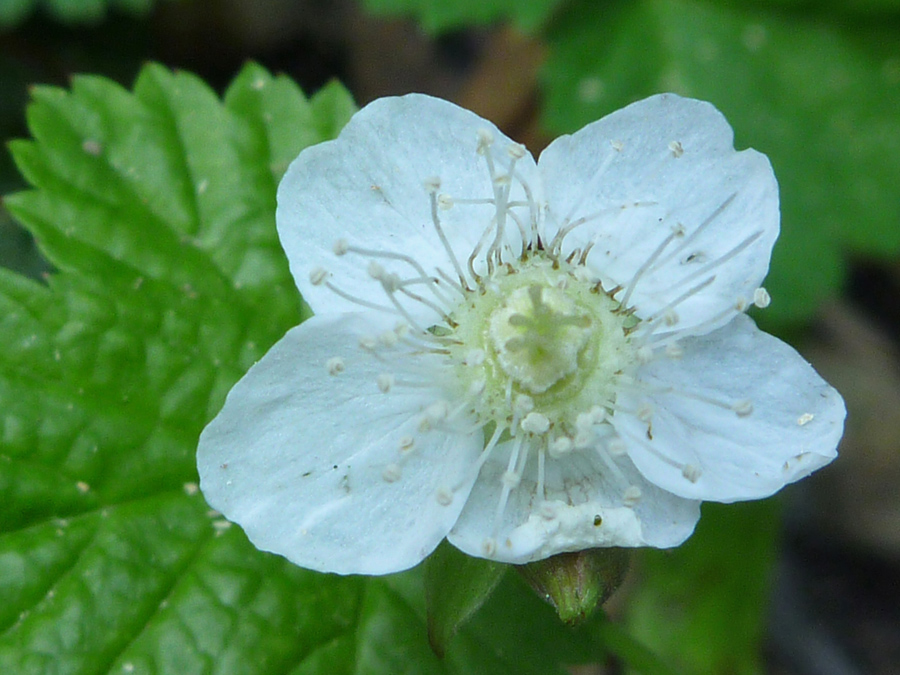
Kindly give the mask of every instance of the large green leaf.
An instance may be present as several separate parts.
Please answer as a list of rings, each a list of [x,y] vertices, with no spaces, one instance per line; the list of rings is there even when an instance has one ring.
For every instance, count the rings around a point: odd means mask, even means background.
[[[563,4],[562,0],[364,0],[365,6],[374,13],[407,15],[415,17],[430,32],[438,32],[470,25],[476,25],[508,20],[526,31],[535,31],[549,19],[555,9]]]
[[[887,29],[842,28],[825,20],[686,0],[619,0],[601,3],[585,0],[572,7],[550,35],[552,54],[544,72],[546,96],[544,120],[556,132],[569,132],[629,102],[658,91],[672,91],[712,101],[734,125],[738,147],[752,146],[770,155],[781,186],[783,228],[767,283],[774,300],[766,315],[776,320],[802,320],[842,284],[845,255],[851,251],[891,255],[900,251],[900,202],[897,198],[896,178],[900,173],[900,129],[896,111],[900,109],[900,33]]]
[[[352,100],[335,84],[307,100],[293,83],[250,64],[220,99],[195,77],[151,65],[144,69],[131,93],[100,77],[76,77],[70,91],[36,87],[27,117],[35,140],[12,143],[14,158],[33,189],[5,199],[10,212],[34,234],[55,270],[42,284],[0,269],[0,672],[18,675],[128,673],[191,675],[195,673],[332,673],[563,674],[562,664],[603,656],[592,626],[573,633],[557,622],[551,609],[514,580],[501,585],[490,602],[449,642],[443,662],[429,648],[422,572],[370,580],[312,573],[252,548],[241,531],[208,509],[197,489],[194,454],[200,430],[219,408],[228,389],[266,349],[305,314],[277,239],[274,218],[276,184],[291,159],[305,146],[334,136],[354,111]]]

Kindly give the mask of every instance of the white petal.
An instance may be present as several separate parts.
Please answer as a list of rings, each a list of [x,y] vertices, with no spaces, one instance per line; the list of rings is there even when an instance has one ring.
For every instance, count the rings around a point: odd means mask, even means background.
[[[479,131],[493,135],[493,156],[499,173],[503,173],[511,160],[507,149],[513,144],[493,124],[451,103],[423,95],[413,94],[401,97],[377,99],[355,114],[336,139],[304,150],[290,166],[278,190],[277,226],[296,284],[316,314],[358,309],[325,288],[312,286],[308,275],[318,266],[330,271],[335,284],[368,301],[386,304],[385,292],[367,275],[368,258],[350,253],[338,259],[331,250],[340,237],[356,247],[411,255],[432,275],[438,267],[455,279],[459,278],[432,222],[431,199],[424,183],[432,178],[440,178],[440,192],[455,200],[492,198],[494,193],[486,159],[477,153]],[[496,213],[492,205],[457,204],[439,211],[441,226],[461,268]],[[516,161],[515,172],[537,187],[536,168],[532,155],[526,153]],[[407,263],[383,259],[378,262],[407,279],[417,274]],[[515,182],[510,200],[525,199],[521,187]],[[521,241],[510,226],[510,242]],[[422,316],[423,307],[415,304],[413,310]]]
[[[519,485],[512,491],[498,527],[494,519],[503,486],[502,479],[512,443],[506,443],[498,447],[483,468],[459,520],[447,537],[450,542],[468,554],[516,564],[522,564],[563,552],[598,547],[626,547],[649,546],[664,548],[680,545],[692,532],[700,514],[698,502],[679,498],[647,482],[626,457],[619,458],[613,470],[594,450],[576,451],[559,460],[547,459],[545,473],[546,495],[537,496],[536,459],[531,457]],[[629,507],[624,503],[625,492],[629,487],[631,496],[640,495]]]
[[[296,564],[321,571],[372,574],[396,572],[417,564],[441,541],[459,515],[471,484],[464,479],[483,445],[481,434],[465,436],[417,430],[420,409],[434,400],[428,391],[395,386],[387,395],[380,392],[376,381],[386,365],[357,349],[356,337],[371,324],[361,315],[315,316],[291,331],[264,356],[231,391],[221,412],[202,433],[197,456],[202,489],[209,504],[240,525],[258,548],[283,555]],[[334,357],[343,358],[345,370],[329,376],[326,363]],[[413,438],[415,446],[405,454],[400,448]]]
[[[767,271],[771,250],[779,230],[778,186],[767,158],[752,150],[734,151],[732,130],[722,115],[710,104],[665,93],[637,102],[552,143],[540,157],[539,166],[549,204],[548,221],[559,226],[587,216],[589,220],[566,236],[563,251],[595,242],[587,261],[603,278],[626,289],[635,281],[628,303],[645,319],[671,308],[679,320],[675,330],[702,334],[726,323],[735,312],[729,309],[741,298],[748,304]],[[647,268],[643,268],[671,234],[682,229]]]
[[[613,418],[614,427],[629,443],[629,455],[646,478],[660,487],[687,498],[727,502],[764,497],[824,466],[837,456],[836,447],[842,434],[845,406],[838,392],[826,383],[801,356],[783,342],[758,330],[749,318],[740,314],[728,325],[708,335],[682,340],[683,356],[678,360],[660,359],[644,366],[637,377],[651,388],[675,388],[673,393],[642,394],[624,391],[616,401],[621,408],[635,410],[648,403],[652,412],[650,426],[635,415],[617,412]],[[748,402],[753,404],[749,415],[740,416],[727,405],[749,412]]]

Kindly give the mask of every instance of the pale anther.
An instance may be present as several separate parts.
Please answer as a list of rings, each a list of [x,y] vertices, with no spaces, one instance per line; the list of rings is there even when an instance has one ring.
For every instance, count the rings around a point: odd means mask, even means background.
[[[765,288],[759,287],[754,291],[753,302],[754,305],[759,308],[767,308],[771,302],[771,297]]]
[[[536,412],[529,412],[521,422],[521,428],[526,432],[538,435],[546,433],[550,427],[550,420],[543,414]]]
[[[503,485],[511,489],[517,487],[521,480],[521,476],[515,472],[509,471],[505,471],[501,478],[501,481]]]
[[[735,310],[739,312],[743,312],[747,310],[748,304],[746,298],[742,297],[738,297],[734,305]]]
[[[380,391],[384,393],[388,393],[392,388],[394,384],[395,380],[394,376],[391,374],[384,373],[377,376],[377,385]]]
[[[679,320],[678,314],[674,310],[670,309],[665,312],[664,317],[664,322],[666,326],[671,327],[675,326]]]
[[[616,140],[610,141],[610,143],[613,150],[617,152],[621,152],[624,148],[624,144],[620,141]]]
[[[639,487],[633,485],[626,488],[623,494],[623,504],[628,507],[633,507],[639,502],[642,496],[642,493]]]
[[[325,281],[328,276],[327,270],[321,267],[316,267],[310,272],[309,277],[310,283],[315,286],[321,285]]]
[[[814,415],[811,413],[804,413],[798,418],[797,423],[800,426],[804,426],[810,422],[814,419]]]
[[[385,271],[383,267],[378,263],[372,260],[367,267],[367,272],[371,278],[376,280],[380,280],[385,276]]]
[[[445,420],[449,412],[448,405],[444,400],[440,400],[428,406],[428,407],[425,411],[426,418],[432,423],[436,423]]]
[[[337,375],[345,371],[345,363],[342,358],[338,357],[332,357],[327,360],[326,365],[327,372],[332,376]]]
[[[391,463],[385,467],[382,473],[382,477],[385,482],[392,483],[398,481],[401,477],[401,470],[399,465]]]
[[[333,246],[333,251],[336,256],[342,256],[346,254],[349,248],[349,245],[346,239],[341,238],[336,241]]]
[[[366,351],[373,351],[376,349],[377,345],[376,339],[370,336],[363,335],[359,337],[358,344],[360,348]]]
[[[445,193],[442,193],[437,196],[437,201],[438,207],[442,210],[448,210],[452,208],[454,204],[453,198],[449,195]]]
[[[558,515],[556,506],[554,504],[547,502],[542,502],[538,508],[538,511],[541,517],[546,520],[554,520]]]
[[[414,448],[415,442],[414,438],[411,436],[402,436],[399,441],[399,448],[401,452],[406,453],[410,452]]]
[[[400,278],[396,274],[383,272],[382,276],[377,280],[381,281],[382,285],[387,292],[392,293],[396,291],[400,288],[401,284]]]
[[[668,146],[670,150],[675,158],[681,157],[683,155],[684,151],[682,144],[678,141],[671,141]]]
[[[399,339],[398,335],[393,331],[385,331],[379,335],[378,339],[381,344],[386,347],[392,347],[396,345]]]
[[[646,423],[651,421],[654,413],[654,409],[652,405],[648,403],[644,403],[637,408],[636,415],[641,421]]]
[[[477,132],[477,146],[476,150],[479,154],[483,154],[488,147],[494,143],[494,137],[490,130],[486,129],[479,129]]]
[[[496,540],[492,538],[486,538],[482,543],[482,551],[485,557],[491,558],[495,555],[497,546],[496,544]]]
[[[559,436],[551,442],[548,449],[551,457],[555,459],[570,453],[574,446],[572,439],[566,436]]]
[[[524,415],[531,412],[534,408],[534,401],[530,396],[523,394],[518,394],[514,402],[514,409],[517,414]]]
[[[751,400],[747,399],[736,402],[732,406],[732,408],[736,414],[740,417],[746,417],[752,414],[753,410],[753,404]]]
[[[468,352],[466,356],[464,361],[465,365],[472,366],[479,366],[483,364],[485,359],[485,352],[480,349],[476,349]]]
[[[453,501],[453,493],[448,488],[442,487],[436,491],[435,496],[438,503],[442,506],[449,506]]]
[[[429,178],[424,181],[424,186],[426,190],[429,194],[433,194],[437,193],[440,188],[441,184],[440,178],[435,176]]]
[[[589,412],[582,412],[577,415],[575,425],[579,431],[585,431],[590,430],[592,426],[596,423],[593,415]]]
[[[507,151],[510,157],[517,160],[522,158],[526,155],[527,151],[525,147],[521,144],[517,143],[513,143],[508,146]]]
[[[620,438],[616,437],[608,441],[606,445],[606,449],[610,456],[615,457],[619,457],[624,456],[627,452],[627,444]]]
[[[607,413],[606,409],[598,405],[593,405],[589,411],[589,415],[590,414],[595,424],[599,424],[603,422],[607,418]]]
[[[683,477],[692,483],[696,483],[699,479],[702,473],[701,469],[697,466],[689,464],[687,464],[682,467],[682,473]]]
[[[665,350],[666,355],[670,358],[675,360],[679,359],[683,357],[684,352],[681,346],[674,342],[667,344]]]

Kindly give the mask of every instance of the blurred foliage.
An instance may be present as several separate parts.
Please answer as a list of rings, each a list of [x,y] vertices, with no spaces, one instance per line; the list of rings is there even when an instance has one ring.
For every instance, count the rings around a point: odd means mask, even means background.
[[[95,23],[101,21],[111,8],[135,15],[144,15],[148,13],[156,0],[0,0],[0,30],[13,26],[24,20],[39,8],[60,21],[69,24]]]
[[[367,9],[376,14],[385,15],[396,14],[414,17],[429,31],[438,32],[474,25],[482,25],[502,20],[509,20],[523,30],[534,31],[547,21],[557,6],[564,4],[564,0],[379,0],[362,0]]]
[[[761,650],[771,577],[771,566],[776,554],[776,540],[779,530],[779,505],[776,499],[737,504],[705,503],[697,531],[684,545],[671,551],[646,550],[641,560],[640,579],[626,606],[628,623],[636,638],[653,646],[664,660],[679,672],[702,674],[756,675],[764,672]]]

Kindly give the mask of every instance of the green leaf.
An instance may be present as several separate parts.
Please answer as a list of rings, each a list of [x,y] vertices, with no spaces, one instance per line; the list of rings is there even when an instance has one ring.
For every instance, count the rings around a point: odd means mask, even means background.
[[[425,588],[429,642],[437,655],[443,656],[450,641],[460,628],[485,602],[498,584],[509,566],[481,559],[473,558],[464,554],[445,541],[438,548],[425,562]]]
[[[50,15],[62,22],[74,24],[93,23],[101,21],[109,10],[114,9],[141,16],[148,14],[155,0],[0,0],[0,27],[9,27],[21,22],[39,7],[46,10]]]
[[[608,3],[581,2],[556,23],[550,38],[553,52],[544,72],[546,90],[545,123],[556,132],[569,132],[629,102],[659,91],[672,91],[712,101],[735,127],[737,147],[753,146],[771,157],[781,188],[783,227],[767,282],[774,303],[764,314],[771,321],[805,320],[842,282],[847,251],[892,255],[900,251],[900,202],[896,198],[896,176],[900,174],[900,129],[895,120],[900,103],[900,35],[895,31],[842,27],[817,17],[807,18],[685,0],[622,0]]]
[[[603,653],[590,627],[571,633],[521,584],[500,584],[495,596],[460,631],[440,661],[428,645],[422,569],[392,578],[339,577],[306,571],[251,547],[243,533],[206,506],[198,489],[194,455],[199,432],[220,407],[229,388],[284,332],[306,316],[275,232],[275,190],[286,165],[304,146],[333,137],[355,108],[347,92],[334,83],[308,101],[292,82],[249,64],[221,99],[196,77],[151,65],[142,70],[132,93],[100,77],[75,77],[71,90],[36,87],[27,117],[34,139],[11,144],[17,165],[34,189],[4,199],[9,211],[34,234],[55,271],[42,284],[0,269],[0,612],[0,672],[19,675],[129,673],[154,675],[371,673],[564,674],[563,664],[593,660]]]
[[[378,15],[411,15],[422,24],[424,28],[430,32],[437,33],[470,25],[480,25],[509,20],[524,31],[533,32],[540,28],[549,19],[556,8],[562,4],[564,0],[456,0],[449,2],[442,0],[363,0],[367,9]]]
[[[762,672],[761,647],[771,572],[775,559],[776,538],[779,530],[779,506],[776,499],[737,504],[705,504],[697,532],[684,545],[671,551],[646,550],[643,554],[641,580],[628,604],[629,623],[636,638],[654,649],[676,670],[704,675],[731,673],[738,675],[757,675]]]
[[[196,489],[196,437],[235,380],[289,327],[302,319],[301,306],[274,230],[274,190],[288,160],[346,120],[318,117],[345,108],[350,99],[333,88],[310,104],[294,84],[251,65],[233,82],[224,105],[198,79],[150,65],[140,75],[133,94],[100,77],[76,77],[71,92],[36,87],[27,117],[35,140],[12,143],[16,162],[35,190],[5,198],[7,209],[37,236],[44,254],[58,269],[44,285],[0,271],[0,497],[0,673],[207,672],[213,663],[224,672],[263,672],[299,662],[349,628],[361,593],[359,581],[335,579],[321,586],[317,577],[257,551],[206,507]]]

